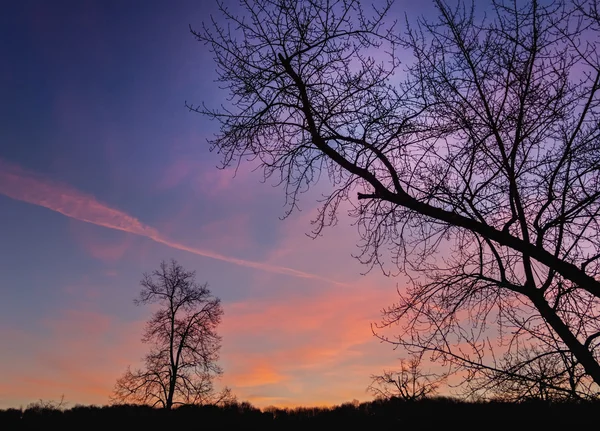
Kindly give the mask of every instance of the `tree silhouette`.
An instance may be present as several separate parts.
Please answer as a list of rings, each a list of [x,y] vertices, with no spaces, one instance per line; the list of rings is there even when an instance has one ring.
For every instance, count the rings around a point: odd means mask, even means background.
[[[163,407],[170,410],[173,405],[213,403],[231,395],[228,389],[217,396],[213,387],[214,377],[223,373],[217,363],[221,340],[215,329],[221,321],[223,313],[219,298],[213,297],[206,284],[199,285],[195,281],[195,272],[187,271],[173,259],[169,264],[164,261],[160,263],[160,269],[144,275],[141,284],[142,288],[139,296],[135,301],[136,305],[157,303],[161,306],[152,316],[146,325],[142,341],[151,345],[150,351],[144,358],[145,368],[133,371],[128,368],[124,375],[117,380],[111,399],[113,403],[136,403]]]
[[[384,370],[382,375],[371,375],[372,383],[366,390],[377,398],[382,398],[386,399],[396,397],[406,401],[415,401],[423,399],[436,393],[445,376],[424,372],[421,367],[421,357],[417,356],[412,356],[408,360],[402,359],[400,362],[400,369],[396,371]]]
[[[576,401],[592,399],[598,395],[594,390],[595,385],[593,381],[578,365],[571,352],[552,349],[543,352],[538,346],[521,347],[514,352],[507,353],[500,361],[497,368],[481,369],[477,377],[469,382],[470,394],[477,398],[489,396],[494,399],[511,402],[516,402],[536,400],[543,401]]]
[[[189,108],[220,122],[220,131],[209,143],[223,155],[223,166],[234,165],[249,157],[261,164],[265,176],[277,179],[285,188],[288,205],[286,215],[296,208],[300,194],[321,179],[332,185],[316,217],[314,235],[336,222],[340,206],[349,204],[361,238],[359,259],[370,267],[378,266],[390,274],[389,262],[413,278],[407,289],[399,289],[399,302],[386,309],[381,323],[374,328],[379,337],[416,353],[427,351],[469,379],[483,369],[502,370],[494,355],[507,353],[523,342],[572,353],[577,368],[600,384],[600,232],[599,228],[600,166],[600,59],[597,42],[600,25],[598,1],[491,1],[483,14],[465,4],[435,0],[436,20],[406,18],[402,33],[391,15],[390,1],[365,9],[358,0],[244,0],[242,16],[221,5],[221,18],[191,32],[213,52],[221,85],[228,91],[228,104],[218,109],[187,104]],[[382,329],[398,324],[398,336],[386,337]]]

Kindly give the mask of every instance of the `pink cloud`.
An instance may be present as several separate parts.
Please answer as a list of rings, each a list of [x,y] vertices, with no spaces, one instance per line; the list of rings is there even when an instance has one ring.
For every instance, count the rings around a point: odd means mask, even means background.
[[[69,217],[90,223],[147,237],[159,236],[158,232],[154,229],[141,223],[139,220],[120,211],[98,202],[93,196],[85,194],[67,185],[53,182],[34,173],[23,169],[16,165],[0,160],[0,193],[14,199],[45,207]]]
[[[76,221],[68,225],[73,238],[79,246],[80,246],[91,256],[104,262],[112,263],[122,259],[125,254],[131,247],[133,243],[133,236],[129,234],[107,235],[106,231],[102,232],[96,227],[86,223],[80,223]]]
[[[259,185],[262,178],[261,173],[253,170],[255,166],[251,163],[246,163],[239,166],[239,168],[231,167],[220,169],[215,168],[202,170],[192,181],[192,185],[194,189],[198,194],[206,197],[227,198],[235,192],[235,199],[241,201],[250,201],[255,199],[255,194],[249,192],[249,186],[254,185]]]
[[[138,219],[98,201],[92,196],[81,192],[67,185],[55,182],[23,169],[18,166],[0,160],[0,193],[14,199],[45,207],[69,217],[108,228],[122,231],[145,237],[172,248],[249,268],[301,278],[326,281],[332,283],[338,283],[318,275],[283,266],[236,258],[209,250],[190,246],[168,239],[156,229],[144,224]]]
[[[259,173],[253,172],[251,164],[241,165],[238,169],[231,167],[219,170],[216,166],[219,162],[215,157],[214,165],[207,166],[207,162],[196,155],[188,155],[182,156],[182,153],[190,153],[189,149],[181,148],[185,146],[181,144],[169,148],[173,150],[171,154],[166,156],[168,160],[155,185],[158,190],[167,190],[178,186],[187,181],[196,193],[204,197],[219,197],[227,192],[238,191],[240,187],[248,186],[248,179],[257,183],[261,177]],[[191,136],[186,140],[195,142],[205,140],[205,137]],[[251,198],[241,193],[236,193],[236,199]]]
[[[203,224],[200,228],[200,233],[205,241],[211,245],[211,248],[218,250],[233,250],[238,251],[252,249],[255,245],[251,237],[250,215],[247,213],[240,213],[230,216],[226,216],[218,220],[208,223]]]
[[[108,315],[93,311],[87,311],[72,309],[67,309],[63,311],[60,319],[54,319],[47,322],[47,325],[54,333],[61,334],[61,336],[78,337],[82,332],[94,338],[100,336],[110,329],[112,322],[112,318]],[[76,322],[76,326],[72,325]]]
[[[158,181],[157,188],[160,190],[169,189],[177,186],[185,179],[189,177],[192,171],[198,169],[199,165],[189,159],[178,159],[167,165],[162,175],[162,178]]]

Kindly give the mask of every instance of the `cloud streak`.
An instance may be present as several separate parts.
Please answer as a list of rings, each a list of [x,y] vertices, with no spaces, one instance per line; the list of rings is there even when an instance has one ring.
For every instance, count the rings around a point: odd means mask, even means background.
[[[318,275],[283,266],[236,258],[209,250],[190,246],[172,240],[163,235],[156,229],[143,223],[134,217],[100,202],[93,196],[82,192],[68,185],[52,181],[36,173],[26,170],[19,166],[0,159],[0,193],[13,199],[44,207],[74,219],[101,226],[130,233],[147,238],[171,248],[189,252],[201,256],[267,272],[291,276],[299,278],[319,280],[339,285],[345,284]]]

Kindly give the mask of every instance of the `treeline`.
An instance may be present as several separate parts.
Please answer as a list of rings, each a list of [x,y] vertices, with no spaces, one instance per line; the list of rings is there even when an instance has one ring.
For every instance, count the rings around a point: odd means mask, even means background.
[[[343,427],[369,429],[403,429],[410,426],[419,429],[437,429],[442,426],[458,426],[469,429],[496,428],[500,425],[515,428],[532,429],[583,426],[598,424],[600,401],[572,402],[533,402],[511,403],[497,401],[467,402],[445,397],[435,397],[411,402],[396,398],[359,403],[347,403],[329,408],[280,408],[270,407],[261,410],[246,402],[236,402],[221,406],[185,406],[171,410],[157,409],[146,406],[125,405],[105,406],[78,406],[68,409],[60,409],[38,405],[22,409],[0,410],[0,429],[6,430],[77,429],[118,429],[141,430],[175,429],[183,427],[187,430],[251,429],[264,430],[337,429]]]

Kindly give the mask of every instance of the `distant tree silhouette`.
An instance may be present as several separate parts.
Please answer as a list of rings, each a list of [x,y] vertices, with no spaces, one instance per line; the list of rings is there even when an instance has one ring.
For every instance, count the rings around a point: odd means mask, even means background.
[[[146,404],[171,409],[174,405],[215,403],[232,398],[228,388],[219,394],[215,393],[213,379],[223,372],[217,363],[221,343],[221,339],[216,330],[222,318],[223,310],[219,299],[212,295],[206,283],[201,285],[195,282],[195,272],[187,271],[173,259],[171,263],[161,262],[159,270],[155,270],[151,275],[145,273],[141,283],[142,288],[139,297],[134,301],[137,305],[158,303],[160,307],[147,322],[142,341],[151,345],[150,352],[144,357],[145,367],[134,371],[128,368],[124,375],[117,380],[111,399],[112,403],[125,403]]]
[[[421,367],[421,356],[414,355],[408,359],[400,359],[400,369],[395,371],[388,370],[384,370],[382,375],[371,375],[372,382],[367,391],[377,398],[388,398],[397,397],[406,401],[414,401],[422,399],[429,396],[435,395],[439,387],[445,376],[424,372]]]
[[[378,266],[389,275],[389,260],[413,281],[399,292],[399,301],[385,310],[381,323],[374,328],[376,335],[413,353],[428,352],[468,380],[490,370],[505,371],[496,358],[508,353],[517,360],[516,346],[525,344],[572,354],[574,367],[600,385],[600,52],[597,41],[600,30],[599,1],[490,1],[484,13],[463,2],[434,1],[438,16],[432,20],[406,18],[402,33],[390,15],[391,2],[382,2],[367,10],[359,0],[246,0],[242,17],[221,5],[221,18],[191,32],[213,52],[220,83],[228,90],[228,104],[219,109],[187,104],[189,108],[219,122],[221,131],[209,142],[222,156],[225,167],[249,158],[261,164],[266,178],[273,177],[286,187],[287,215],[297,207],[299,195],[325,176],[331,187],[315,220],[315,237],[335,222],[342,203],[349,205],[361,238],[359,259],[371,268]],[[395,336],[387,337],[384,328],[398,328]]]
[[[27,405],[26,409],[33,410],[62,410],[66,409],[68,404],[65,400],[64,394],[62,394],[59,400],[47,400],[39,399],[38,401],[30,403]]]
[[[220,406],[186,405],[170,411],[139,405],[85,406],[78,405],[70,409],[60,410],[52,408],[22,410],[18,409],[0,410],[0,430],[35,430],[56,429],[65,430],[98,429],[133,429],[154,430],[196,428],[207,430],[248,429],[257,430],[286,430],[381,429],[413,428],[423,430],[452,429],[463,426],[467,423],[486,424],[492,420],[495,426],[500,425],[514,429],[530,429],[535,422],[536,429],[597,429],[597,413],[600,402],[594,401],[551,403],[535,402],[531,403],[481,402],[473,403],[450,398],[435,397],[412,402],[395,398],[359,403],[352,402],[330,407],[296,408],[272,408],[261,411],[247,403],[230,403]]]

